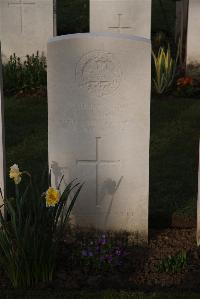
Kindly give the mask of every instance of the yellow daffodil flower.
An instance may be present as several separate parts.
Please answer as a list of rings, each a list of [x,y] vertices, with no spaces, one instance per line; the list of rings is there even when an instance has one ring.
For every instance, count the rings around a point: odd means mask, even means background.
[[[13,178],[16,185],[20,183],[21,182],[21,178],[22,172],[19,171],[19,168],[17,164],[15,164],[11,166],[10,169],[10,171],[9,176],[12,180]]]
[[[56,189],[52,187],[48,187],[50,188],[46,191],[46,197],[45,195],[46,202],[46,206],[49,207],[53,207],[59,202],[60,196],[59,191]]]

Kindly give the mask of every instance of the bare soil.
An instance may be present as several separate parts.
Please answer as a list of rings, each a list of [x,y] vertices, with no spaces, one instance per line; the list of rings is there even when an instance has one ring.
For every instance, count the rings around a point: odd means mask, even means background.
[[[181,290],[200,291],[200,249],[196,244],[196,230],[193,228],[183,229],[172,228],[161,230],[150,230],[149,245],[146,247],[131,247],[127,249],[127,255],[121,268],[111,273],[86,273],[85,269],[70,264],[72,251],[76,248],[76,242],[66,244],[62,247],[56,272],[54,281],[48,285],[38,286],[38,288],[79,290],[82,289],[115,289],[151,291],[164,290]],[[157,269],[158,263],[170,255],[173,256],[183,250],[187,252],[187,263],[183,270],[177,273],[160,273]],[[4,273],[0,271],[0,289],[11,288],[10,284]]]
[[[67,263],[63,260],[57,273],[57,281],[61,288],[83,289],[82,288],[102,289],[106,288],[123,289],[145,290],[149,291],[156,290],[191,290],[196,291],[200,290],[200,248],[197,247],[196,242],[196,228],[190,228],[182,229],[176,228],[168,228],[170,229],[156,230],[150,230],[149,243],[148,247],[136,247],[136,246],[128,248],[128,253],[121,268],[117,271],[112,273],[101,273],[97,274],[91,273],[87,275],[83,274],[83,269],[67,269]],[[182,251],[187,252],[187,261],[184,269],[177,273],[162,273],[158,272],[158,264],[169,255],[174,256]],[[175,224],[180,224],[177,219]]]

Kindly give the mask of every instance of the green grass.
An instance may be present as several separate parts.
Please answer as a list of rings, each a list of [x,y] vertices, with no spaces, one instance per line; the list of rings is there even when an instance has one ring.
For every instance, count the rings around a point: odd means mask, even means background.
[[[165,34],[169,35],[174,36],[174,31],[173,29],[175,25],[176,11],[176,2],[173,0],[152,0],[152,32],[162,31],[167,33]]]
[[[195,213],[196,208],[195,203],[197,195],[198,161],[198,148],[200,132],[200,100],[173,98],[167,100],[163,99],[152,101],[151,112],[151,138],[150,161],[150,211],[153,213],[160,209],[166,214],[183,211],[187,213]]]
[[[195,299],[200,298],[200,294],[180,293],[153,293],[149,293],[124,292],[120,292],[109,290],[111,291],[97,292],[90,292],[86,291],[80,292],[60,292],[50,291],[52,292],[46,291],[25,291],[27,292],[19,291],[5,291],[0,294],[0,299],[47,299],[45,298],[52,299]]]
[[[58,35],[60,35],[74,33],[88,32],[89,30],[89,0],[58,0],[57,3],[57,31]]]
[[[150,159],[150,213],[155,213],[161,209],[164,213],[169,215],[175,211],[182,211],[189,213],[196,211],[195,203],[197,192],[198,148],[200,129],[200,100],[191,99],[163,98],[157,99],[153,99],[151,107],[151,136]],[[23,98],[13,98],[5,98],[6,141],[7,163],[7,169],[14,163],[18,163],[21,169],[25,169],[38,176],[38,180],[40,180],[40,175],[44,167],[47,163],[47,103],[46,99],[29,97]],[[58,293],[41,291],[35,292],[0,292],[0,298],[4,298],[8,299],[15,298],[25,299],[42,298],[56,298],[60,299],[65,298],[99,299],[103,298],[110,299],[123,299],[136,298],[140,299],[194,298],[200,298],[200,295],[178,294],[174,295],[166,294],[142,294],[127,292],[117,292],[91,293],[86,292]],[[11,195],[13,185],[8,178],[7,186]]]
[[[47,139],[48,122],[47,119],[47,101],[43,98],[33,98],[29,97],[25,98],[13,98],[5,98],[5,123],[6,149],[7,171],[8,174],[9,167],[15,163],[19,164],[20,168],[30,172],[40,180],[41,175],[48,162]],[[7,184],[8,196],[13,192],[13,184],[8,177],[7,180]]]
[[[200,100],[175,98],[167,99],[164,98],[152,100],[151,111],[151,136],[150,159],[150,214],[155,214],[160,210],[165,214],[169,216],[174,212],[183,212],[187,214],[194,214],[196,210],[197,184],[198,160],[198,149],[200,130]],[[18,163],[21,169],[25,169],[40,178],[42,171],[47,164],[47,101],[43,98],[6,98],[5,103],[6,137],[7,165],[7,170],[14,163]],[[9,190],[8,195],[12,192],[13,185],[8,178],[7,185]]]

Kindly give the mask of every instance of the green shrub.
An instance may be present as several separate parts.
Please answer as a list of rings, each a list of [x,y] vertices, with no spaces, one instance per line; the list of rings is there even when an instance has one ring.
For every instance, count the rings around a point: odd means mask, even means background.
[[[179,57],[179,51],[177,51],[177,54],[175,59],[172,57],[170,48],[169,45],[167,50],[165,50],[162,46],[159,50],[157,54],[155,54],[152,50],[153,61],[154,65],[152,66],[154,67],[153,74],[153,87],[157,94],[162,94],[168,91],[172,86],[176,73],[178,57]]]
[[[169,255],[168,257],[161,261],[157,267],[158,272],[163,273],[163,272],[170,273],[178,273],[182,271],[186,265],[187,263],[187,255],[185,251],[181,251],[176,255],[173,256]]]
[[[33,183],[30,175],[26,172],[20,172],[16,164],[11,167],[10,178],[14,179],[16,190],[16,196],[9,199],[4,199],[4,207],[8,214],[8,218],[0,212],[0,263],[12,284],[14,288],[23,288],[35,286],[39,283],[46,283],[52,280],[55,268],[57,255],[59,254],[59,244],[62,239],[66,229],[67,222],[78,195],[81,189],[82,185],[72,182],[65,188],[64,192],[60,195],[59,186],[56,188],[49,187],[45,194]],[[24,191],[20,193],[19,186],[23,175],[28,175],[30,179]]]
[[[3,71],[4,91],[6,94],[10,94],[22,91],[28,91],[39,88],[42,86],[46,86],[47,82],[46,59],[43,55],[40,56],[38,51],[35,56],[33,53],[31,56],[27,55],[25,60],[23,61],[18,57],[15,54],[11,55],[9,61],[3,65]]]

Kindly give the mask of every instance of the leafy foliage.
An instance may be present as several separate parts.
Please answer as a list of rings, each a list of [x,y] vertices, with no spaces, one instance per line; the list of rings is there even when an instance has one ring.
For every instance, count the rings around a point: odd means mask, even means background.
[[[55,268],[59,245],[65,231],[69,216],[81,189],[82,185],[72,182],[67,186],[62,194],[58,203],[55,207],[46,207],[46,202],[40,189],[34,184],[30,177],[30,181],[22,194],[19,190],[18,185],[16,185],[16,196],[9,199],[4,199],[4,204],[5,210],[9,215],[8,219],[0,211],[0,263],[14,287],[30,287],[42,283],[48,282],[52,280]]]
[[[38,88],[42,86],[46,86],[47,82],[47,78],[46,69],[47,67],[46,62],[46,58],[42,55],[40,57],[39,52],[37,52],[35,56],[33,53],[30,57],[28,54],[23,62],[21,58],[16,56],[15,54],[11,55],[9,61],[3,65],[3,69],[4,89],[5,93],[10,94],[15,93],[21,91],[34,89]]]
[[[154,75],[153,82],[154,88],[157,94],[162,94],[168,91],[172,85],[173,84],[176,72],[178,58],[179,56],[179,51],[177,51],[176,59],[172,59],[170,47],[169,45],[167,50],[161,47],[159,50],[157,56],[152,50],[152,54],[154,65]]]

